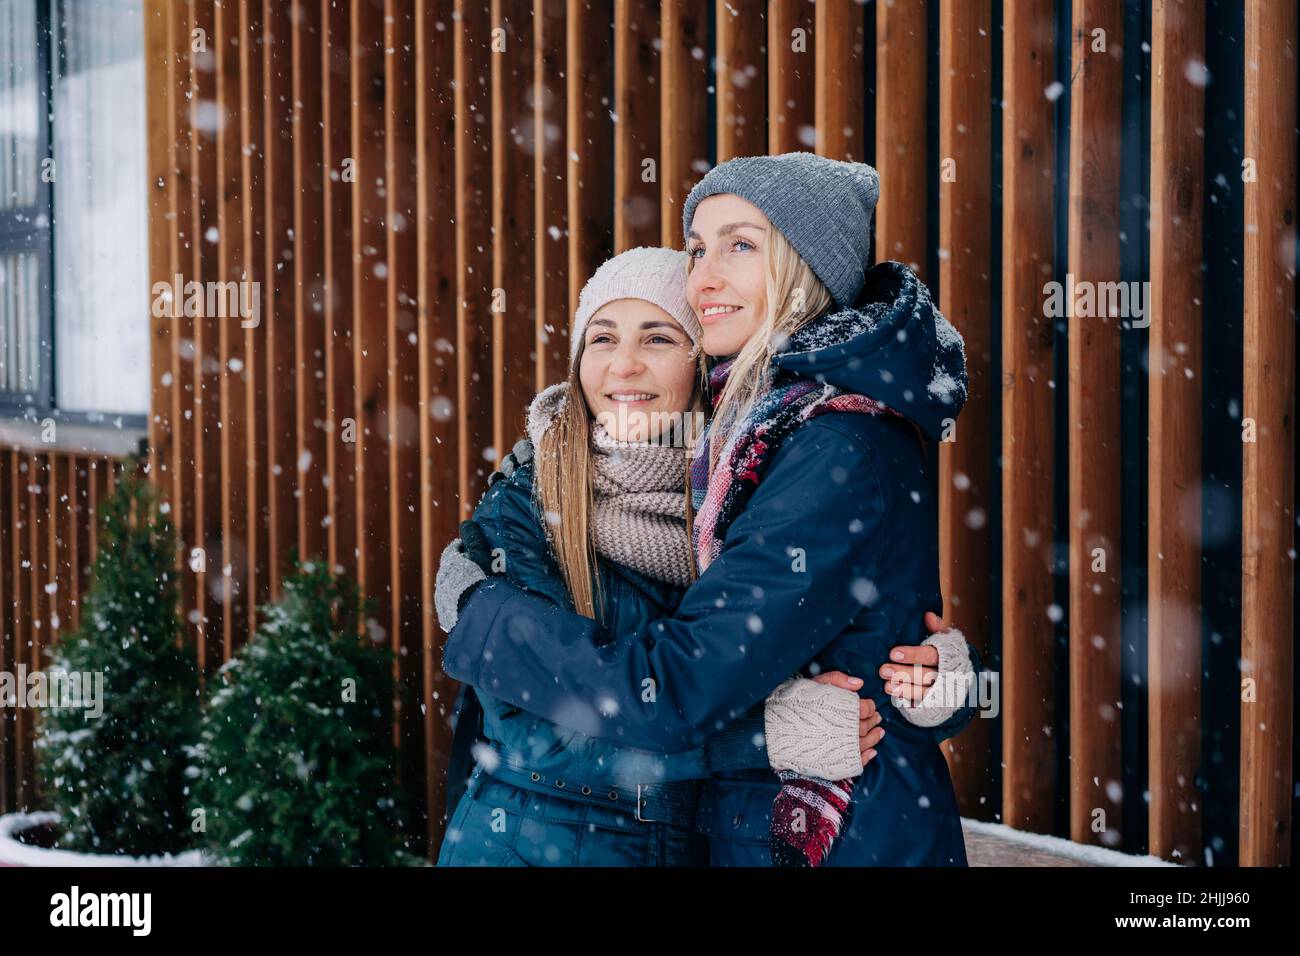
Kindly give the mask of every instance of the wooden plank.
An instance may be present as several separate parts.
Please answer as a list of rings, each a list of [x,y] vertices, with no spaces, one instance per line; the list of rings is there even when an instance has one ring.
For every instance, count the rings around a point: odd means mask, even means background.
[[[876,6],[877,102],[887,107],[878,111],[874,155],[882,189],[875,213],[876,237],[875,260],[897,260],[906,263],[924,280],[928,255],[927,218],[927,186],[933,174],[927,154],[927,0],[909,0]],[[941,61],[940,82],[950,88],[963,81],[948,75]],[[965,16],[978,16],[983,12],[981,3],[975,3]],[[946,153],[940,158],[940,180],[944,161],[952,158]],[[988,16],[981,17],[987,30]],[[983,93],[989,92],[986,80]]]
[[[49,643],[50,602],[46,586],[51,577],[49,538],[50,516],[50,478],[47,459],[45,455],[29,454],[28,458],[27,511],[27,540],[26,559],[30,564],[28,613],[31,624],[24,662],[29,672],[43,668],[44,649]],[[33,744],[36,719],[30,719],[26,729],[29,736],[25,744],[27,754],[25,787],[29,804],[40,804],[42,797],[39,778],[36,772],[37,762]]]
[[[482,398],[492,379],[491,289],[492,265],[490,179],[486,184],[481,171],[491,168],[490,8],[467,0],[456,0],[454,22],[455,208],[458,317],[455,347],[457,366],[457,449],[461,513],[468,518],[483,489],[492,463],[484,454],[492,445],[493,410]]]
[[[614,109],[617,119],[614,129],[614,253],[636,247],[659,244],[661,235],[659,190],[660,134],[660,97],[656,88],[660,80],[660,10],[658,1],[614,0]]]
[[[202,536],[196,530],[195,392],[198,373],[195,345],[195,318],[179,307],[171,320],[171,384],[169,392],[172,425],[168,458],[171,470],[170,511],[179,540],[178,560],[183,617],[191,627],[198,624],[202,599],[197,576],[190,569],[190,550],[200,544]],[[192,270],[196,262],[199,237],[195,234],[197,185],[193,177],[194,135],[191,104],[195,82],[192,69],[192,37],[193,0],[184,0],[170,5],[172,110],[171,126],[174,139],[171,155],[174,166],[171,172],[175,193],[174,218],[168,227],[174,255],[174,270],[185,280],[199,278]],[[160,228],[156,220],[151,220],[151,232]]]
[[[245,380],[246,358],[238,314],[230,314],[227,302],[217,315],[210,318],[216,329],[220,364],[219,375],[220,412],[217,421],[221,451],[220,487],[221,535],[219,586],[222,603],[222,661],[230,659],[236,635],[245,633],[249,621],[243,603],[246,599],[248,568],[245,548],[248,500],[243,477],[248,452]],[[224,283],[244,283],[246,262],[243,238],[242,128],[241,65],[244,44],[239,22],[240,0],[216,0],[214,41],[217,57],[217,180],[219,195],[217,226],[219,258],[217,276]]]
[[[296,298],[294,275],[294,212],[297,192],[293,146],[293,108],[292,29],[290,23],[290,7],[275,0],[263,0],[263,45],[269,52],[264,60],[263,163],[266,242],[263,280],[265,341],[267,376],[264,413],[267,435],[266,457],[268,476],[266,507],[268,530],[268,572],[271,598],[278,599],[290,553],[298,547],[296,391],[300,377],[295,354]]]
[[[1053,727],[1053,634],[1047,611],[1053,603],[1052,560],[1053,322],[1044,316],[1042,284],[1052,278],[1054,162],[1054,106],[1043,94],[1054,80],[1053,5],[1049,0],[1028,0],[1004,8],[1004,54],[1002,298],[1003,544],[1002,589],[1003,629],[1003,820],[1012,827],[1039,832],[1052,832],[1055,765],[1054,741],[1045,728]]]
[[[298,550],[301,560],[325,557],[329,490],[321,477],[326,473],[326,400],[324,390],[324,252],[321,242],[323,212],[321,56],[320,9],[304,3],[290,19],[292,86],[292,155],[295,174],[293,256],[296,451],[293,472],[297,502]],[[376,43],[382,43],[383,0],[376,4],[367,2],[363,20],[373,24]],[[373,243],[372,266],[381,261],[384,244],[381,237]],[[382,159],[369,168],[370,183],[376,185],[382,174]],[[382,61],[370,79],[382,82]],[[373,229],[382,231],[382,214],[376,217]],[[382,56],[382,49],[369,51],[371,56]],[[382,125],[378,125],[379,136],[382,143]]]
[[[1069,531],[1070,713],[1070,831],[1072,840],[1118,848],[1122,838],[1121,618],[1122,596],[1121,559],[1121,357],[1121,311],[1068,319],[1069,498],[1071,519]],[[1123,84],[1123,0],[1075,0],[1072,25],[1071,146],[1069,161],[1069,272],[1076,282],[1098,290],[1120,281],[1120,202]]]
[[[768,7],[768,153],[812,150],[815,146],[815,97],[814,6],[811,0],[770,0]]]
[[[717,40],[717,59],[715,83],[717,88],[717,162],[721,163],[738,156],[759,155],[766,152],[768,140],[767,119],[767,5],[739,5],[726,0],[715,0],[715,17]]]
[[[531,140],[533,129],[528,83],[532,70],[532,0],[492,0],[492,23],[501,33],[504,50],[492,53],[491,66],[492,98],[492,209],[493,295],[491,307],[493,350],[492,402],[493,406],[493,447],[502,458],[525,433],[526,409],[534,394],[533,310],[535,271],[534,167]]]
[[[384,64],[382,0],[353,0],[351,8],[351,158],[355,159],[356,177],[352,210],[354,399],[357,443],[355,452],[358,583],[365,594],[383,603],[388,569],[387,454],[382,441],[386,431],[383,422],[388,406],[387,387],[386,330],[375,304],[387,302],[386,237],[384,231]]]
[[[143,6],[146,127],[149,192],[149,256],[150,302],[154,300],[153,289],[157,282],[172,283],[177,270],[178,244],[174,224],[178,199],[174,155],[176,147],[174,67],[172,41],[172,19],[176,6],[151,0]],[[170,495],[170,482],[174,472],[172,442],[174,413],[173,322],[169,315],[155,316],[150,314],[151,413],[148,420],[150,470]],[[184,289],[173,290],[172,299],[181,299]]]
[[[389,595],[387,627],[393,659],[395,742],[399,748],[398,786],[414,791],[417,814],[422,812],[423,776],[413,745],[422,734],[422,723],[416,701],[422,679],[420,613],[419,521],[418,370],[417,302],[419,274],[416,226],[416,136],[406,109],[415,100],[415,68],[413,8],[396,0],[384,0],[384,154],[386,262],[389,274],[386,304],[386,365],[388,402],[384,422],[390,486],[386,497]]]
[[[941,589],[945,597],[945,618],[960,627],[985,660],[989,660],[991,599],[988,573],[992,557],[993,451],[990,441],[995,396],[992,375],[992,249],[990,245],[992,109],[991,101],[992,39],[990,5],[982,2],[940,5],[939,130],[941,163],[951,162],[952,175],[939,175],[939,246],[952,252],[939,258],[939,306],[965,339],[969,395],[960,417],[961,427],[940,444],[939,500]],[[959,737],[944,744],[963,816],[993,819],[992,720],[975,719]],[[877,224],[879,242],[895,227]]]
[[[32,640],[33,618],[30,590],[34,570],[28,555],[28,527],[31,521],[27,490],[32,478],[28,456],[14,449],[9,452],[8,512],[12,517],[8,535],[10,550],[10,586],[12,621],[11,641],[12,655],[10,662],[12,671],[20,663],[26,664],[26,649]],[[15,810],[24,810],[31,806],[30,784],[32,713],[29,709],[17,708],[14,715],[13,784],[13,798]]]
[[[1254,179],[1244,183],[1244,417],[1254,420],[1255,441],[1243,442],[1243,479],[1242,676],[1253,685],[1241,704],[1240,866],[1286,866],[1291,863],[1294,714],[1295,410],[1295,245],[1296,235],[1297,11],[1294,4],[1247,1],[1245,15],[1245,158],[1254,164]]]
[[[566,7],[546,0],[534,0],[533,57],[534,113],[535,189],[535,305],[536,391],[564,378],[568,369],[569,290],[566,278],[568,259],[568,203],[565,176],[567,165],[566,142],[568,88],[564,73],[566,61]]]
[[[864,110],[865,66],[864,7],[855,0],[822,0],[815,5],[814,32],[818,39],[814,52],[814,123],[816,132],[815,151],[820,155],[847,161],[862,161],[865,155]],[[887,4],[880,4],[879,15],[884,18]],[[913,54],[923,65],[925,57]],[[892,108],[884,112],[887,116],[894,112]]]
[[[434,604],[435,578],[439,555],[446,542],[456,536],[460,508],[456,499],[459,483],[453,446],[458,428],[451,398],[457,391],[456,364],[444,344],[455,337],[457,315],[454,228],[454,199],[445,185],[454,182],[453,40],[448,30],[438,30],[436,0],[416,0],[415,41],[417,79],[415,94],[417,212],[419,360],[420,488],[420,566],[422,695],[424,726],[425,795],[429,854],[436,855],[446,823],[445,786],[451,735],[448,723],[456,685],[440,670],[443,634],[437,622]]]
[[[357,574],[356,427],[353,376],[356,358],[353,349],[353,326],[349,311],[353,293],[352,248],[352,206],[355,194],[354,167],[351,162],[350,85],[350,13],[348,5],[329,0],[321,0],[323,196],[325,367],[328,440],[326,448],[326,470],[329,488],[328,554],[331,566],[355,579]]]
[[[222,663],[222,532],[221,525],[220,362],[217,321],[206,314],[194,320],[195,387],[193,417],[195,432],[195,521],[198,556],[195,586],[200,597],[201,616],[196,625],[196,649],[200,670]],[[219,279],[218,243],[217,126],[220,115],[217,102],[214,8],[212,0],[194,0],[191,53],[191,119],[195,135],[191,137],[192,217],[195,239],[192,250],[191,278],[201,283]],[[104,473],[110,490],[114,476],[111,466]]]
[[[1152,7],[1150,193],[1149,497],[1148,502],[1149,852],[1171,859],[1200,860],[1200,796],[1194,785],[1200,760],[1201,610],[1201,356],[1203,139],[1204,88],[1190,78],[1186,64],[1205,61],[1205,5],[1203,0],[1157,0]]]
[[[709,131],[708,98],[701,93],[713,83],[710,66],[707,13],[703,5],[685,0],[661,0],[660,117],[660,186],[661,246],[684,249],[685,243],[681,221],[683,203],[690,190],[711,165],[708,154]],[[583,152],[586,202],[585,212],[594,219],[601,213],[591,194],[591,164],[604,165],[603,140],[585,140],[591,151]],[[570,276],[579,289],[600,262],[578,258],[587,268]],[[583,69],[590,71],[600,62],[596,50],[588,49],[583,57]],[[601,82],[607,82],[607,73],[598,69]],[[597,116],[593,120],[604,133],[603,125]],[[585,94],[590,99],[593,93],[590,86]]]
[[[262,0],[239,0],[239,70],[241,167],[240,171],[243,262],[240,270],[244,281],[249,283],[247,301],[253,314],[230,324],[232,340],[241,340],[243,368],[232,380],[232,393],[237,391],[242,380],[242,420],[236,423],[242,451],[243,475],[233,470],[232,479],[243,486],[244,504],[236,541],[247,571],[242,583],[243,633],[236,638],[242,642],[258,627],[258,606],[269,599],[269,535],[265,503],[269,491],[266,421],[260,406],[266,392],[266,331],[263,290],[266,245],[264,123],[264,44]]]

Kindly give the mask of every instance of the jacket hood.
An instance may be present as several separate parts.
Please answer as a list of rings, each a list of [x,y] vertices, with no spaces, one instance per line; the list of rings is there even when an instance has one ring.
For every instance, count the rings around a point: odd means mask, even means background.
[[[540,448],[542,437],[555,419],[564,408],[568,400],[568,382],[559,382],[548,387],[538,394],[530,404],[527,413],[526,428],[529,439],[535,449]]]
[[[933,305],[928,289],[904,263],[886,260],[867,271],[865,285],[854,306],[824,314],[793,334],[772,361],[780,369],[880,401],[917,424],[928,437],[937,441],[943,437],[945,420],[955,419],[966,401],[968,381],[962,336]]]

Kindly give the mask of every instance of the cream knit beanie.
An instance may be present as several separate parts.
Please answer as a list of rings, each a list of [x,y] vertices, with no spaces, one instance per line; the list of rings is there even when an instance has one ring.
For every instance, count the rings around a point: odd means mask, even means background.
[[[586,325],[594,314],[607,303],[620,299],[632,298],[644,300],[664,310],[678,322],[694,345],[698,346],[703,328],[686,298],[687,255],[684,251],[658,247],[636,247],[611,258],[602,264],[589,279],[581,291],[571,331],[571,362],[576,359],[579,344],[583,341]]]

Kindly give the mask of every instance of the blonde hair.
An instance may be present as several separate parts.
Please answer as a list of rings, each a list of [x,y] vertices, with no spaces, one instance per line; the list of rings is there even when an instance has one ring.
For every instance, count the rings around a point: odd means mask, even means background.
[[[828,310],[833,303],[832,295],[782,233],[773,226],[768,226],[765,270],[767,309],[759,327],[737,354],[713,415],[709,445],[709,471],[711,475],[721,453],[735,438],[755,404],[770,386],[772,357],[795,332]],[[688,272],[694,261],[693,256],[687,263]]]
[[[544,520],[550,550],[562,574],[578,614],[597,620],[602,606],[592,516],[594,508],[593,471],[591,444],[591,414],[581,388],[580,367],[586,342],[580,342],[568,373],[568,399],[542,436],[535,452],[534,492]],[[702,352],[697,346],[691,353],[697,364],[698,376],[689,412],[702,410],[707,394],[707,364]],[[698,575],[690,539],[693,516],[689,480],[684,487],[686,518],[683,530],[691,557],[690,575],[692,580]],[[682,450],[689,466],[690,444]]]

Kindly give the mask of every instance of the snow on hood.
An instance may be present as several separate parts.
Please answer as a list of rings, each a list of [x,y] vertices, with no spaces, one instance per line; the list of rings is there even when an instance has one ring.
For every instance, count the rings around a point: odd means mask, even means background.
[[[561,382],[549,386],[537,395],[530,404],[528,409],[526,427],[529,439],[535,449],[540,448],[542,437],[555,419],[564,408],[568,400],[568,382]]]
[[[962,336],[933,305],[928,289],[905,264],[887,260],[868,270],[863,291],[853,307],[826,313],[795,333],[772,361],[781,369],[880,401],[913,421],[933,440],[941,440],[946,419],[955,419],[967,397],[967,374]]]

